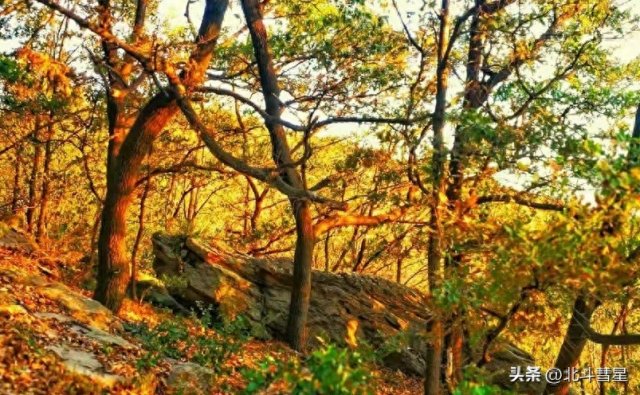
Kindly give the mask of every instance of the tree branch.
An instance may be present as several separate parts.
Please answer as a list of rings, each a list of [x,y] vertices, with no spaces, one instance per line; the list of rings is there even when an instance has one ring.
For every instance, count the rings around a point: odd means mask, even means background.
[[[312,192],[294,188],[282,179],[279,175],[277,171],[270,172],[263,169],[253,167],[223,149],[216,140],[213,133],[204,125],[194,110],[189,100],[179,95],[179,92],[173,92],[179,107],[192,128],[199,134],[210,151],[219,161],[226,165],[243,174],[267,183],[271,185],[290,198],[307,199],[316,203],[324,204],[332,208],[340,210],[347,210],[346,203],[337,201],[323,197]]]
[[[495,195],[490,195],[479,197],[476,204],[490,203],[497,202],[510,203],[514,203],[519,205],[526,206],[531,208],[544,210],[555,211],[562,211],[566,208],[563,204],[555,203],[535,202],[522,197],[521,196],[504,194],[499,194]]]
[[[358,215],[352,214],[338,215],[327,218],[316,223],[314,226],[316,238],[329,230],[339,227],[352,226],[377,226],[391,222],[403,216],[411,206],[407,205],[402,207],[394,209],[388,213],[376,215]]]

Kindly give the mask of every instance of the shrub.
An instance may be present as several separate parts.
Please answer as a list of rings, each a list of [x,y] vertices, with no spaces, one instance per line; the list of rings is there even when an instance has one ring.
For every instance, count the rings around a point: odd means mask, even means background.
[[[486,382],[486,373],[472,366],[469,367],[464,370],[464,379],[453,392],[453,395],[510,395],[515,394],[511,391],[503,389],[498,386],[490,384]]]
[[[301,395],[306,394],[330,395],[373,394],[372,377],[368,369],[368,359],[363,353],[331,345],[326,345],[312,353],[303,365],[296,361],[281,362],[269,357],[259,363],[256,369],[246,370],[242,372],[247,384],[244,394],[253,394],[272,387],[283,388],[281,392]]]

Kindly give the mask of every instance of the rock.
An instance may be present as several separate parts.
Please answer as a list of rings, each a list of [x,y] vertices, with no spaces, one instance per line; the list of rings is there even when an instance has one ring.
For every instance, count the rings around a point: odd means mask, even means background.
[[[399,351],[394,351],[385,356],[383,360],[384,365],[389,368],[394,370],[398,370],[413,376],[423,376],[425,368],[424,361],[415,351],[403,349]]]
[[[55,320],[62,323],[74,321],[73,320],[72,318],[61,314],[48,312],[37,312],[33,314],[33,315],[38,318],[46,320]]]
[[[290,262],[283,260],[264,260],[231,252],[220,246],[207,246],[192,238],[171,237],[155,234],[153,240],[156,259],[153,265],[157,275],[171,283],[183,284],[179,287],[166,286],[173,297],[181,303],[191,307],[203,303],[214,306],[222,319],[232,319],[240,314],[248,319],[254,333],[266,337],[284,338],[289,305],[292,280],[292,268]],[[426,301],[423,295],[412,289],[380,278],[350,274],[338,274],[314,271],[308,329],[311,346],[318,345],[317,338],[322,337],[328,341],[343,344],[363,341],[375,347],[381,347],[383,343],[396,336],[406,339],[400,350],[389,358],[389,366],[418,376],[424,371],[423,342],[420,335],[429,317],[425,309]]]
[[[127,349],[132,349],[136,347],[125,339],[121,337],[102,330],[97,328],[81,325],[77,323],[69,326],[69,330],[77,334],[106,345],[115,345]],[[38,312],[33,314],[35,317],[46,320],[54,320],[63,323],[68,323],[77,322],[71,317],[62,314],[47,312]]]
[[[41,274],[37,274],[15,267],[0,267],[0,278],[4,282],[14,284],[21,284],[30,292],[36,293],[56,303],[65,309],[67,314],[75,320],[80,322],[88,326],[107,331],[110,329],[122,330],[122,325],[119,319],[111,313],[112,312],[98,302],[83,295],[61,283],[44,278]],[[8,302],[15,299],[15,297],[6,292],[0,292],[0,305],[12,304]]]
[[[231,251],[228,247],[215,243],[207,245],[192,238],[155,234],[152,239],[155,253],[154,269],[158,277],[162,278],[172,296],[185,306],[193,307],[204,303],[214,307],[222,319],[232,319],[241,314],[250,321],[254,334],[262,333],[263,337],[284,338],[290,300],[292,280],[292,266],[290,261],[283,259],[259,259]],[[379,278],[365,275],[312,271],[313,284],[308,323],[310,347],[318,346],[319,335],[330,342],[348,344],[363,342],[377,349],[384,348],[390,351],[382,361],[388,368],[400,370],[410,375],[423,376],[425,369],[425,361],[423,353],[426,348],[424,329],[430,317],[426,309],[427,299],[423,294],[411,288]],[[514,390],[514,383],[508,383],[511,366],[534,366],[533,357],[514,346],[498,347],[486,369],[495,384]],[[533,390],[533,386],[522,386],[524,393]]]
[[[188,362],[174,362],[169,373],[167,380],[167,394],[184,394],[203,395],[212,393],[212,385],[214,378],[214,372],[210,369],[205,368],[197,364]]]
[[[15,267],[8,267],[4,266],[0,268],[0,277],[4,282],[14,284],[22,284],[27,286],[40,287],[45,286],[50,283],[42,276],[30,273],[26,270]],[[6,292],[2,292],[0,295],[9,294]]]
[[[123,348],[127,349],[131,349],[136,348],[132,344],[123,338],[95,328],[88,328],[83,326],[77,325],[70,326],[70,330],[91,339],[99,342],[106,345],[116,345]]]
[[[0,291],[0,316],[9,318],[15,315],[20,315],[28,313],[26,309],[21,305],[18,302],[14,296],[8,293],[5,288],[5,291]]]
[[[86,376],[104,386],[111,387],[117,383],[123,381],[123,377],[111,374],[105,372],[102,365],[93,354],[72,348],[64,344],[60,344],[46,347],[48,350],[53,351],[56,355],[62,359],[66,369],[73,373],[83,376]]]
[[[98,302],[73,291],[61,283],[53,282],[37,289],[45,296],[61,304],[68,310],[70,316],[76,320],[92,327],[107,331],[111,328],[121,329],[121,323],[108,309]]]
[[[140,273],[138,274],[136,282],[136,295],[142,300],[148,301],[157,306],[168,308],[177,313],[188,314],[191,312],[172,297],[163,282],[155,277],[148,274]]]

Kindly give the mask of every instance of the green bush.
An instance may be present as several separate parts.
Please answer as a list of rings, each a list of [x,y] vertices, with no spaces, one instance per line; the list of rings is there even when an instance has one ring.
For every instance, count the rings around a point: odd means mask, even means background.
[[[257,369],[245,370],[241,373],[247,382],[244,394],[254,394],[266,389],[275,383],[279,383],[287,389],[282,392],[300,395],[306,394],[329,395],[373,394],[372,376],[369,371],[368,358],[360,352],[351,350],[333,345],[326,345],[312,353],[302,366],[298,361],[281,362],[269,357],[259,363]]]
[[[513,392],[505,390],[497,386],[488,384],[471,382],[469,381],[462,381],[458,386],[453,392],[453,395],[512,395]]]
[[[513,395],[513,392],[488,383],[486,381],[486,372],[472,366],[469,367],[464,370],[464,379],[453,392],[453,395]]]

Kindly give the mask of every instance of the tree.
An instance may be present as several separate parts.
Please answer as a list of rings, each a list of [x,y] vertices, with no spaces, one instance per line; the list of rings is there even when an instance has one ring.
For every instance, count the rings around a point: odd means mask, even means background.
[[[318,1],[261,2],[242,0],[243,17],[221,25],[228,2],[208,0],[195,44],[190,29],[174,22],[169,29],[149,25],[156,2],[117,3],[103,0],[97,6],[41,0],[44,8],[16,1],[0,17],[22,49],[0,56],[0,173],[11,182],[0,193],[6,210],[19,211],[23,200],[33,232],[42,240],[51,237],[81,251],[98,242],[99,276],[96,298],[117,311],[136,268],[149,269],[147,236],[154,231],[178,231],[224,240],[241,252],[257,256],[294,255],[295,281],[287,334],[290,344],[299,351],[305,348],[304,330],[311,288],[311,269],[365,273],[408,284],[429,293],[428,360],[424,392],[436,394],[483,384],[482,371],[508,341],[533,352],[541,365],[566,368],[585,361],[589,343],[634,344],[632,281],[637,269],[637,136],[623,122],[640,100],[633,88],[640,74],[637,60],[627,63],[616,60],[607,41],[630,33],[634,19],[619,2],[482,0],[419,6],[410,3]],[[600,360],[617,360],[616,350],[603,347]],[[138,232],[127,232],[129,222],[138,223]],[[547,391],[567,391],[566,384]],[[71,43],[85,44],[74,52]],[[542,347],[542,338],[555,340]]]
[[[522,154],[530,151],[532,162],[545,155],[540,150],[562,151],[565,147],[554,142],[566,136],[570,104],[562,113],[559,103],[545,99],[545,95],[561,90],[564,82],[581,73],[589,74],[593,70],[586,58],[601,54],[599,36],[608,29],[615,29],[622,20],[612,16],[616,11],[614,6],[571,1],[542,6],[533,4],[525,11],[513,9],[510,1],[478,1],[449,23],[449,2],[441,2],[437,21],[426,20],[437,33],[433,97],[429,97],[435,108],[432,119],[433,140],[431,154],[423,157],[428,161],[431,175],[424,183],[414,164],[419,160],[417,148],[426,134],[425,128],[404,131],[409,153],[409,177],[424,193],[432,195],[429,208],[431,233],[427,255],[430,289],[438,313],[430,325],[430,343],[425,393],[439,393],[446,383],[450,392],[462,378],[462,367],[471,361],[471,347],[465,337],[469,313],[463,304],[449,302],[459,298],[461,290],[455,284],[465,283],[464,274],[469,270],[464,262],[472,258],[472,253],[459,252],[467,241],[459,229],[469,229],[466,218],[486,203],[510,202],[542,210],[562,210],[563,204],[535,200],[533,191],[554,188],[554,180],[532,182],[521,187],[526,193],[509,192],[492,195],[491,189],[500,189],[490,181],[497,169],[505,172],[519,161]],[[455,110],[447,92],[448,74],[460,67],[467,71],[460,93],[460,110]],[[530,67],[556,51],[561,60],[543,81],[536,81]],[[423,63],[429,52],[424,46],[424,32],[414,33],[402,22],[409,44],[417,50]],[[443,143],[445,122],[453,128],[453,146],[449,151]],[[590,24],[579,26],[575,20],[589,9]],[[521,29],[530,29],[534,24],[541,33],[533,37]],[[408,111],[417,106],[413,95],[407,101]],[[508,315],[496,328],[504,328],[510,319]],[[442,364],[451,367],[444,376],[440,373]],[[544,111],[556,114],[556,119],[545,118]],[[461,57],[457,51],[459,45],[464,47],[465,57]],[[488,337],[495,339],[495,332],[490,331]],[[415,85],[420,86],[420,72]],[[443,223],[454,224],[443,229]]]
[[[131,277],[129,256],[125,251],[126,217],[137,182],[142,161],[148,155],[152,142],[162,131],[167,122],[174,116],[178,109],[173,99],[163,91],[159,92],[145,104],[136,117],[130,129],[123,135],[128,122],[122,113],[121,100],[127,89],[132,89],[124,82],[131,67],[132,54],[127,52],[120,71],[109,70],[117,76],[111,75],[107,107],[109,119],[110,140],[107,169],[107,188],[102,211],[100,231],[98,239],[98,284],[93,297],[115,312],[119,310]],[[206,67],[210,61],[227,5],[226,1],[212,1],[208,1],[198,35],[197,45],[191,56],[188,69],[180,77],[185,86],[190,87],[202,81]],[[111,19],[109,2],[101,2],[102,37],[107,66],[113,67],[116,47],[114,37],[110,31]],[[133,26],[134,40],[142,32],[146,3],[142,0],[138,4]],[[74,20],[85,28],[90,25],[87,21],[60,6],[56,3],[48,1],[41,1],[46,5],[61,12]],[[143,72],[155,72],[148,69]]]
[[[293,284],[287,328],[288,343],[296,350],[303,350],[306,341],[305,328],[311,294],[311,272],[315,234],[309,200],[291,198],[291,205],[296,225],[296,243],[294,259]],[[255,0],[242,0],[242,6],[252,41],[259,72],[263,95],[266,107],[266,112],[271,118],[280,119],[283,110],[278,83],[271,55],[268,48],[266,30],[264,25],[259,2]],[[266,121],[271,141],[273,161],[279,170],[281,178],[292,187],[298,189],[306,189],[303,179],[295,168],[285,133],[283,125],[272,121]]]

